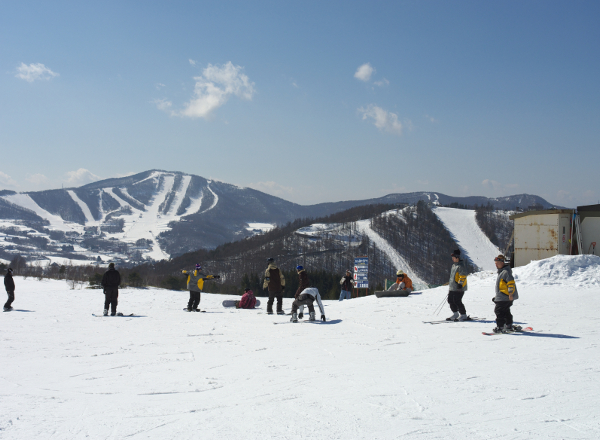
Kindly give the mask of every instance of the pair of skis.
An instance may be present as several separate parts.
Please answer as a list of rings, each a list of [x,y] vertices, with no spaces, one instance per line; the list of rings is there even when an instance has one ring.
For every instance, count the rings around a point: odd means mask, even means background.
[[[532,327],[526,327],[519,330],[513,331],[509,331],[504,333],[500,332],[501,333],[487,332],[482,332],[482,334],[487,336],[502,335],[518,333],[525,333],[532,332],[534,331]]]
[[[480,322],[485,320],[485,318],[471,317],[470,315],[468,318],[462,321],[459,320],[458,318],[453,320],[449,320],[429,321],[423,321],[423,323],[432,324],[432,325],[443,324],[458,322],[476,322]]]

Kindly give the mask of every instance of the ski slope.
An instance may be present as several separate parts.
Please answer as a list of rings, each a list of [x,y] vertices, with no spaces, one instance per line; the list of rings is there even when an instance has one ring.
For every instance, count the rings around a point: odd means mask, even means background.
[[[474,210],[438,207],[431,208],[453,237],[464,255],[481,270],[495,270],[494,258],[501,252],[488,238],[481,230],[476,221]]]
[[[516,322],[536,328],[536,333],[484,336],[480,332],[492,330],[494,273],[483,271],[472,276],[465,302],[469,314],[486,318],[485,322],[426,324],[422,322],[446,317],[448,310],[435,317],[432,312],[444,299],[448,288],[431,289],[407,298],[376,298],[372,296],[344,301],[324,301],[329,322],[325,324],[288,323],[289,316],[266,315],[263,307],[256,310],[223,309],[220,302],[232,296],[202,294],[201,307],[208,313],[184,313],[189,294],[158,289],[123,289],[119,298],[119,310],[140,315],[134,318],[96,318],[91,315],[102,311],[103,297],[100,291],[68,290],[66,282],[16,278],[15,311],[0,314],[0,384],[0,437],[4,440],[49,438],[56,439],[317,439],[517,439],[600,439],[600,370],[598,351],[600,344],[600,258],[555,257],[551,267],[535,262],[517,272],[520,297],[512,308]],[[566,276],[549,286],[543,283],[556,272]],[[285,299],[284,308],[289,312],[291,300]]]

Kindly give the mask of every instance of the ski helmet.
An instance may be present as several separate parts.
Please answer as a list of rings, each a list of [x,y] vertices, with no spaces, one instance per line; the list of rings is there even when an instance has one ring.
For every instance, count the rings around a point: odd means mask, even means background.
[[[199,264],[196,264],[195,267],[196,270],[201,270],[202,268],[203,267]]]
[[[298,265],[296,268],[297,271],[300,271],[304,269],[302,265]]]
[[[404,276],[405,274],[402,270],[398,270],[396,274],[398,276]]]

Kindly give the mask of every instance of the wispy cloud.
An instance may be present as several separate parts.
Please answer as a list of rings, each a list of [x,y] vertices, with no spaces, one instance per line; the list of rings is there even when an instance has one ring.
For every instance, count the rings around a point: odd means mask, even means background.
[[[47,182],[48,178],[44,175],[39,173],[35,174],[28,174],[26,178],[27,181],[35,185],[41,185]]]
[[[395,114],[387,111],[371,103],[369,106],[359,108],[357,112],[362,113],[362,120],[372,119],[375,126],[381,130],[398,135],[402,135],[403,128],[402,123],[398,120],[398,116]]]
[[[11,187],[13,188],[18,186],[17,182],[4,172],[0,171],[0,185],[4,186],[5,187]]]
[[[78,169],[78,170],[65,173],[65,179],[67,183],[74,186],[78,186],[94,182],[102,179],[88,170],[83,168]]]
[[[222,66],[209,64],[202,72],[202,76],[194,77],[195,83],[194,95],[189,102],[185,104],[183,109],[179,111],[172,110],[172,102],[166,99],[156,100],[153,101],[160,110],[166,111],[175,116],[195,118],[207,118],[213,111],[226,103],[231,96],[236,96],[241,99],[251,100],[255,92],[254,83],[249,80],[248,76],[242,73],[243,68],[240,66],[234,66],[230,61]]]
[[[17,73],[15,77],[22,79],[26,81],[31,82],[38,80],[49,80],[54,77],[59,76],[59,74],[46,67],[44,64],[38,63],[34,63],[27,65],[21,62],[21,65],[17,67]]]
[[[390,84],[389,80],[388,80],[385,78],[383,78],[383,79],[379,81],[375,81],[374,84],[380,87],[387,86]]]
[[[375,71],[375,69],[369,64],[371,63],[366,63],[358,67],[358,68],[354,75],[354,77],[362,81],[366,82],[370,80],[371,76]]]
[[[165,84],[161,83],[156,83],[155,86],[157,90],[159,90],[164,87],[165,87]]]
[[[196,61],[192,59],[190,59],[188,60],[190,64],[194,66],[196,65]]]
[[[265,182],[261,182],[251,183],[248,185],[249,187],[266,193],[272,195],[280,197],[288,196],[294,193],[294,189],[291,187],[287,187],[279,184],[273,181],[267,181]]]
[[[431,123],[435,123],[439,122],[438,120],[431,116],[427,114],[426,114],[423,116],[431,122]]]

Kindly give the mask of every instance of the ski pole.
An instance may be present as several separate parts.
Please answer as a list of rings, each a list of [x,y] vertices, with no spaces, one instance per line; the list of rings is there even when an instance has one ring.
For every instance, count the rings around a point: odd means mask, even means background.
[[[438,315],[441,311],[443,307],[443,305],[447,300],[449,294],[447,294],[443,301],[440,304],[436,309],[434,312],[434,315]]]

